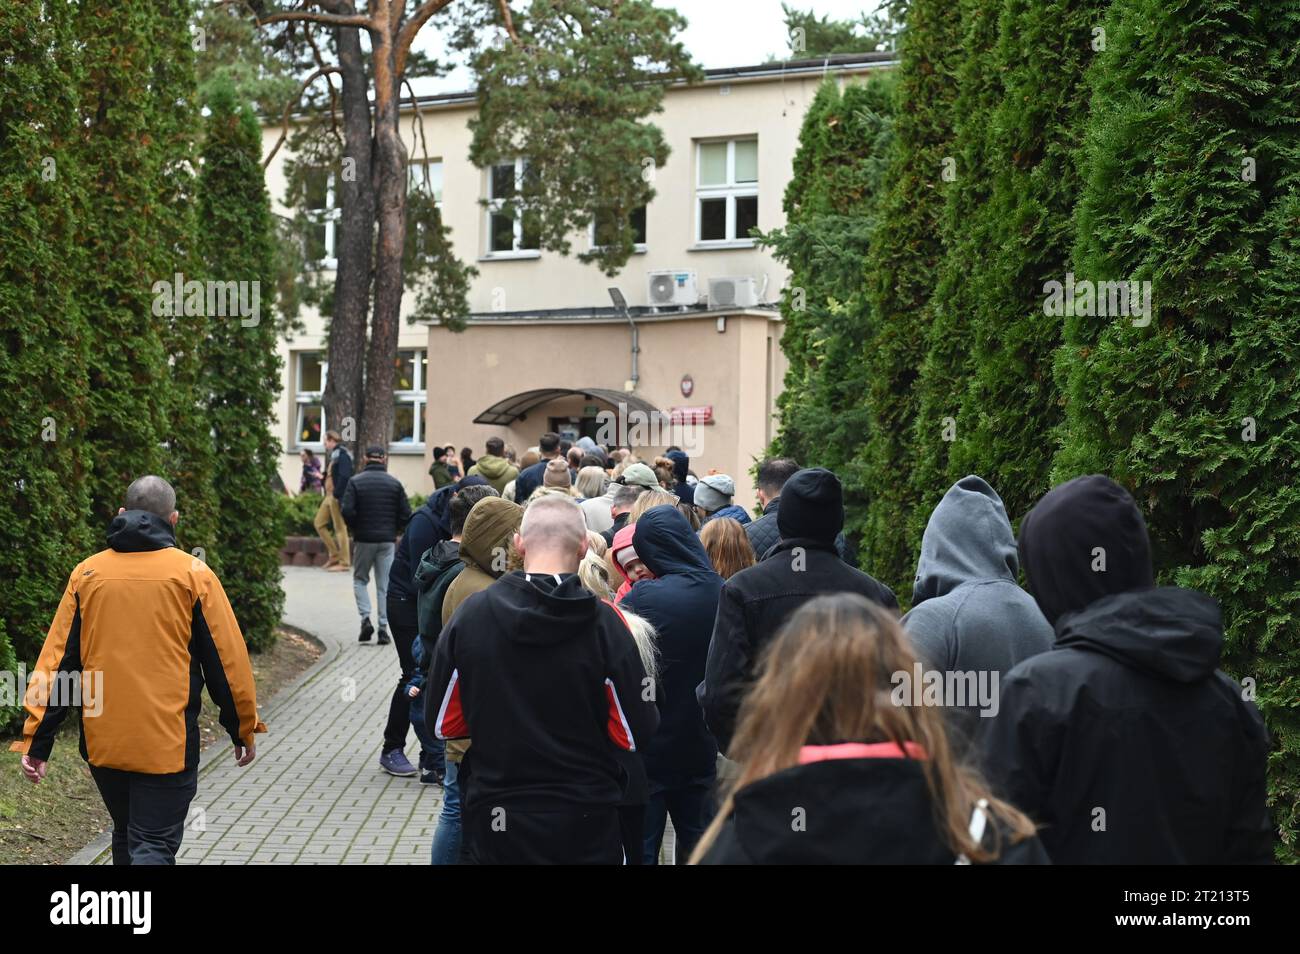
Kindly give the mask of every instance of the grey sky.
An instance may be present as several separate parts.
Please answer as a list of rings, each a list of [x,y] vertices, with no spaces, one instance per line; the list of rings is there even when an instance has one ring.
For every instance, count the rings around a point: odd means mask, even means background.
[[[789,39],[786,33],[780,0],[655,0],[657,6],[674,7],[687,18],[689,24],[683,35],[684,43],[696,61],[703,67],[725,67],[760,63],[772,57],[781,58],[789,55]],[[858,19],[863,12],[869,12],[878,6],[877,0],[787,0],[792,7],[814,10],[818,15],[844,19]],[[465,90],[473,84],[469,72],[462,68],[443,78],[417,82],[414,87],[421,96],[436,92]],[[426,26],[416,45],[432,55],[439,55],[443,48],[436,30]]]

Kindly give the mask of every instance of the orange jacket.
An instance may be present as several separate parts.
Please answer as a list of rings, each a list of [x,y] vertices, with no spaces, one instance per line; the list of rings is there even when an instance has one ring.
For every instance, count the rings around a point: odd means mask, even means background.
[[[172,774],[197,766],[200,744],[197,723],[203,685],[220,710],[220,721],[235,744],[251,746],[254,733],[267,731],[258,718],[252,669],[239,626],[219,580],[203,562],[176,548],[171,523],[151,513],[130,510],[115,517],[108,534],[109,548],[90,557],[74,568],[29,682],[24,703],[28,715],[22,739],[10,748],[47,761],[58,729],[72,704],[82,708],[81,753],[94,766],[151,774]],[[68,691],[75,674],[80,674],[80,699]]]

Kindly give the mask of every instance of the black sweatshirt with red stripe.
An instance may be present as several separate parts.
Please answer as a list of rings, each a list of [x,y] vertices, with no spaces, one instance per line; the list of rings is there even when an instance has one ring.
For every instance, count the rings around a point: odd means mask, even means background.
[[[656,732],[659,716],[635,642],[616,611],[583,588],[576,575],[546,576],[514,571],[465,601],[444,627],[436,647],[426,697],[426,722],[440,738],[471,737],[472,784],[463,795],[467,809],[481,805],[550,810],[617,805],[627,784],[615,752],[636,751]]]

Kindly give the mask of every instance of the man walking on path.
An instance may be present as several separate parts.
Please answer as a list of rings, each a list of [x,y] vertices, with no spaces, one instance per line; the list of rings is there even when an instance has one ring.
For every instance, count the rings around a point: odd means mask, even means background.
[[[1048,492],[1021,522],[1019,552],[1030,591],[1056,635],[1053,647],[1016,665],[1002,682],[1000,714],[980,724],[984,763],[999,791],[1041,826],[1041,840],[1054,864],[1176,864],[1213,865],[1272,862],[1274,833],[1267,806],[1265,774],[1270,742],[1259,711],[1239,685],[1218,669],[1225,636],[1218,601],[1192,589],[1155,586],[1150,544],[1142,514],[1126,490],[1106,476],[1092,475],[1071,480]]]
[[[339,433],[331,430],[325,436],[326,457],[323,499],[315,515],[314,526],[326,548],[329,557],[324,567],[328,570],[342,572],[350,568],[350,559],[348,530],[342,514],[340,504],[353,473],[352,459],[346,448],[341,445]]]
[[[843,527],[844,511],[841,483],[828,469],[801,469],[785,483],[781,493],[782,504],[777,516],[780,541],[762,562],[736,573],[723,586],[703,680],[698,691],[707,724],[724,755],[730,745],[741,700],[753,681],[760,654],[791,614],[814,596],[834,592],[854,592],[897,614],[898,602],[889,587],[842,561],[834,544]]]
[[[467,757],[469,783],[462,791],[464,836],[470,860],[479,863],[564,863],[619,864],[623,857],[618,811],[624,783],[614,746],[633,752],[652,736],[659,722],[652,689],[635,643],[617,611],[584,588],[576,572],[588,545],[583,513],[570,498],[549,495],[530,504],[514,543],[525,565],[467,599],[448,622],[438,643],[430,680],[427,716],[441,738],[474,737]]]
[[[221,583],[203,562],[176,548],[174,530],[178,518],[173,487],[160,477],[144,476],[129,485],[124,506],[108,527],[108,548],[81,562],[72,572],[33,673],[24,703],[28,715],[21,740],[10,748],[23,753],[22,772],[35,784],[43,780],[56,734],[72,705],[82,707],[81,750],[113,821],[112,852],[114,865],[173,864],[183,837],[185,820],[196,791],[200,740],[197,719],[204,684],[220,712],[220,723],[232,740],[236,762],[246,767],[255,757],[254,733],[267,731],[258,719],[254,680],[244,640]]]
[[[378,645],[389,643],[387,592],[389,576],[395,554],[395,541],[411,517],[409,502],[402,484],[386,472],[386,451],[374,444],[367,449],[365,469],[350,479],[341,504],[341,511],[356,540],[353,570],[354,592],[361,623],[359,642],[368,643],[375,630],[372,623],[368,587],[372,566],[374,570],[379,621]],[[410,647],[415,635],[414,605],[408,618],[403,618],[398,636],[398,650],[403,670],[408,673],[413,666],[410,662]]]
[[[491,437],[485,442],[486,453],[478,458],[477,462],[469,470],[466,476],[482,476],[500,495],[507,484],[517,479],[520,470],[504,457],[504,441],[498,437]]]

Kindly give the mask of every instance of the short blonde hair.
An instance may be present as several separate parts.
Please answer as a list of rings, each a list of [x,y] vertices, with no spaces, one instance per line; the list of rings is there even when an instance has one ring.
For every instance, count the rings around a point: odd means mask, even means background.
[[[677,496],[665,490],[659,489],[649,489],[638,496],[629,513],[628,523],[633,524],[649,509],[659,506],[669,506],[676,507],[679,501]]]

